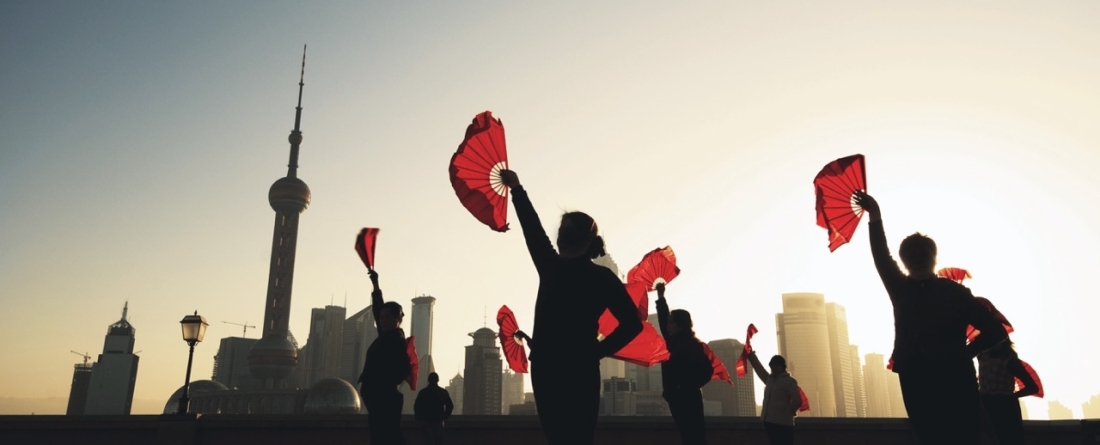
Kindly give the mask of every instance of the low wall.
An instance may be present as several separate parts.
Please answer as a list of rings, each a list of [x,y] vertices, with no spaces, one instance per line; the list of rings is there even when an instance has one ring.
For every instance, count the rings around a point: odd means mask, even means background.
[[[175,416],[0,416],[0,444],[153,444],[176,445],[308,444],[361,445],[368,444],[366,415],[232,415],[216,414],[190,418]],[[806,418],[798,420],[796,442],[800,445],[917,445],[904,419],[838,419]],[[545,445],[537,418],[529,416],[454,416],[446,426],[450,445]],[[679,439],[670,417],[602,417],[597,434],[597,444],[624,445],[679,444]],[[1100,445],[1100,420],[1073,421],[1025,421],[1025,443],[1039,445]],[[767,444],[759,418],[708,417],[707,422],[708,439],[711,444]],[[411,418],[406,418],[402,425],[409,445],[421,445],[419,432]]]

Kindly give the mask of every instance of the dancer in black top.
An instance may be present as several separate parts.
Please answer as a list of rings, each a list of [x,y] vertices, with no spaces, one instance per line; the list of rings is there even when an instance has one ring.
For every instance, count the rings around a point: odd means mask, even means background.
[[[704,351],[702,343],[695,337],[690,313],[685,310],[674,310],[670,313],[668,304],[664,297],[665,289],[664,283],[656,284],[658,296],[656,303],[659,325],[670,355],[669,359],[661,364],[663,391],[663,396],[668,403],[673,419],[679,429],[682,445],[706,445],[705,426],[701,387],[710,381],[713,374],[713,365]]]
[[[361,385],[361,396],[368,411],[368,418],[370,441],[371,445],[404,445],[405,441],[400,432],[401,411],[403,406],[403,396],[397,388],[411,372],[411,367],[406,350],[406,339],[400,325],[404,315],[401,305],[395,302],[384,302],[379,287],[377,271],[371,270],[369,274],[373,286],[372,297],[372,309],[379,335],[368,348],[362,373],[359,378]]]
[[[605,254],[603,240],[593,219],[580,211],[563,214],[557,238],[558,253],[554,248],[515,172],[502,169],[501,176],[504,184],[510,188],[517,216],[521,223],[527,247],[540,277],[531,342],[531,376],[538,414],[548,443],[552,445],[585,445],[593,443],[599,407],[600,382],[599,361],[626,346],[643,329],[636,307],[619,278],[607,268],[595,264],[591,260]],[[598,321],[604,310],[610,310],[620,324],[602,341],[598,340]]]
[[[919,233],[909,236],[901,243],[900,256],[909,273],[903,273],[891,256],[887,244],[878,203],[864,192],[855,192],[855,203],[869,213],[870,244],[875,265],[893,306],[895,337],[893,353],[893,371],[898,373],[908,419],[921,444],[977,444],[981,438],[981,408],[973,359],[979,354],[1007,338],[1007,333],[1001,323],[972,294],[968,288],[949,279],[937,277],[934,271],[937,251],[934,241]],[[966,333],[968,323],[980,330],[981,334],[968,345]]]

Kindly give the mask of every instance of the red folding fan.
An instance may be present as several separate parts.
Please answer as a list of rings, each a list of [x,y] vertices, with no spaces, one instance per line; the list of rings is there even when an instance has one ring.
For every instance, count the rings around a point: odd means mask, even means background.
[[[953,267],[947,267],[939,270],[936,274],[940,277],[947,278],[961,284],[966,279],[972,278],[971,274],[967,270]]]
[[[983,306],[993,314],[996,319],[1002,323],[1007,333],[1011,333],[1014,332],[1014,328],[1004,315],[987,299],[983,297],[975,297]],[[980,334],[980,330],[971,325],[967,325],[967,343],[972,342]]]
[[[647,287],[647,291],[653,291],[658,283],[667,283],[671,281],[680,273],[680,269],[676,265],[676,258],[674,253],[670,247],[666,246],[667,247],[655,249],[644,256],[640,263],[633,267],[627,274],[627,283],[633,283],[637,282],[644,283]]]
[[[748,356],[753,350],[751,346],[751,338],[759,331],[751,322],[747,329],[745,342],[741,353],[736,363],[735,368],[736,375],[740,378],[745,376],[747,374],[748,364]]]
[[[1024,369],[1031,377],[1035,382],[1038,388],[1038,392],[1033,395],[1040,398],[1044,398],[1044,392],[1042,384],[1036,372],[1028,363],[1021,360],[1020,362]],[[1023,387],[1023,382],[1016,378],[1015,381],[1015,390],[1018,391]]]
[[[505,305],[500,308],[496,317],[499,329],[498,334],[506,359],[510,368],[516,373],[528,373],[528,360],[524,345],[514,337],[515,333],[519,330],[518,324],[512,311]]]
[[[802,388],[798,387],[799,394],[801,399],[801,404],[797,411],[801,412],[810,410],[810,406],[808,398]]]
[[[666,344],[663,338],[653,325],[648,322],[648,301],[645,285],[639,282],[624,285],[638,309],[639,318],[643,326],[643,330],[629,343],[611,357],[638,365],[649,367],[668,360],[669,354]],[[601,340],[611,333],[619,324],[617,320],[609,310],[605,310],[599,320],[598,332]]]
[[[508,230],[507,215],[509,189],[503,183],[500,176],[500,170],[508,168],[504,129],[499,119],[494,119],[488,110],[475,117],[467,129],[465,138],[452,158],[449,170],[451,183],[462,204],[480,221],[496,231],[501,232]]]
[[[725,380],[732,386],[734,385],[729,371],[719,358],[706,343],[701,342],[704,351],[711,363],[713,371],[711,378],[711,380]]]
[[[854,192],[866,190],[866,178],[864,168],[864,155],[859,154],[835,160],[825,166],[814,179],[816,201],[817,225],[829,231],[829,251],[834,251],[840,246],[850,241],[864,211],[854,204]]]
[[[379,228],[363,228],[356,239],[355,248],[363,262],[369,270],[373,270],[376,239],[379,232]]]
[[[409,385],[411,390],[416,391],[419,372],[419,359],[415,347],[415,341],[414,343],[415,336],[409,336],[406,340],[406,351],[410,364],[410,373],[407,377],[406,380]]]

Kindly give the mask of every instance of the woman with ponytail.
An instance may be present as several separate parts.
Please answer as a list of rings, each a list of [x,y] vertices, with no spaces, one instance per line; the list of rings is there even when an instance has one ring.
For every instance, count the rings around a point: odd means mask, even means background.
[[[527,246],[540,278],[535,308],[535,317],[531,338],[532,350],[530,355],[532,384],[539,418],[549,445],[588,445],[593,443],[599,407],[600,382],[599,361],[625,347],[643,329],[636,308],[619,277],[606,268],[596,264],[591,260],[606,254],[603,240],[593,219],[583,212],[568,212],[562,216],[555,250],[515,171],[501,170],[502,182],[510,188],[517,216],[520,221]],[[616,329],[602,341],[598,340],[598,320],[605,310],[610,310],[619,323]]]

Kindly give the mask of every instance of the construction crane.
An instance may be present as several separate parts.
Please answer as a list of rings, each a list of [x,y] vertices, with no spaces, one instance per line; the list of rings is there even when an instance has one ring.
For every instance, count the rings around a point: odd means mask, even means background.
[[[237,323],[225,321],[222,321],[222,323],[240,326],[244,329],[243,330],[242,336],[246,338],[247,330],[247,329],[251,328],[255,328],[256,327],[252,325],[248,325],[247,322],[243,323]]]
[[[83,357],[84,361],[84,365],[87,366],[89,360],[90,360],[91,356],[86,353],[82,353],[75,351],[69,351],[71,352],[78,355]]]

